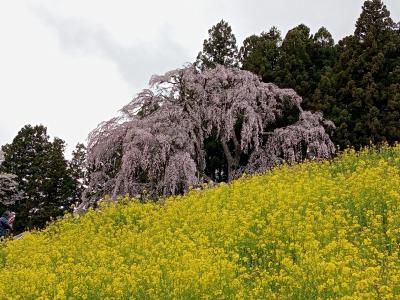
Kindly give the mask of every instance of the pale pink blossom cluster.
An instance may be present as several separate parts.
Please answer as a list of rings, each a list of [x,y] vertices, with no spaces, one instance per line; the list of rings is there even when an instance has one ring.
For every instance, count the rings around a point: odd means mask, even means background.
[[[18,189],[17,176],[12,174],[4,173],[0,173],[0,203],[5,206],[12,205],[16,202],[21,199],[21,194]]]
[[[210,137],[216,138],[222,147],[227,167],[225,171],[228,181],[240,176],[243,172],[250,173],[265,171],[284,161],[290,163],[302,161],[306,158],[328,158],[334,154],[335,148],[329,137],[334,128],[333,123],[323,119],[322,114],[302,110],[301,105],[302,99],[291,89],[280,89],[275,84],[261,82],[259,78],[250,72],[220,65],[213,69],[198,71],[194,66],[190,65],[180,69],[171,71],[161,76],[153,76],[150,81],[150,89],[145,89],[121,110],[122,116],[103,123],[89,135],[88,156],[88,165],[90,173],[89,185],[84,197],[85,205],[109,193],[114,197],[121,194],[148,196],[152,198],[185,192],[191,187],[209,181],[210,175],[206,171],[206,161],[205,140]]]

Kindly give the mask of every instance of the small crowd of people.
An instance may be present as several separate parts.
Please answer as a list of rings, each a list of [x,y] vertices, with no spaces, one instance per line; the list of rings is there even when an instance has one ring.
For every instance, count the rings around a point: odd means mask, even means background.
[[[13,223],[15,219],[16,214],[13,212],[7,210],[7,211],[4,212],[0,218],[0,238],[9,236],[13,228]]]

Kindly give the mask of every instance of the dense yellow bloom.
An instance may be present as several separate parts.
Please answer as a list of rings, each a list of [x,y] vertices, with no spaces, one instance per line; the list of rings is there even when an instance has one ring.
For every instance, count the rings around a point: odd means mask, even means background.
[[[125,196],[117,203],[105,205],[98,211],[91,210],[81,217],[67,216],[51,224],[44,231],[28,233],[18,240],[8,241],[0,246],[0,265],[2,269],[0,284],[0,299],[127,299],[131,298],[146,299],[329,299],[392,299],[400,297],[400,146],[380,150],[366,149],[358,153],[350,149],[333,161],[308,162],[294,166],[281,166],[265,174],[246,176],[229,184],[221,184],[216,188],[190,192],[186,195],[166,199],[162,204],[140,203]]]

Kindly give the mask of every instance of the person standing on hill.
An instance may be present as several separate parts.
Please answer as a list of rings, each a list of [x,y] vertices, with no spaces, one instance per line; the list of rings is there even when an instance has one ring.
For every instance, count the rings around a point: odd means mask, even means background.
[[[15,218],[15,213],[9,211],[5,211],[0,219],[0,237],[8,236],[10,232],[12,229],[12,225]]]

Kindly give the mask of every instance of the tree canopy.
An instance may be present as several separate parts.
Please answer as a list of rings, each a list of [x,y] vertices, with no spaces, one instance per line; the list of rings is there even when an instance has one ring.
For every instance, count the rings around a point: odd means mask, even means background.
[[[147,193],[153,197],[184,192],[191,186],[195,186],[211,179],[224,179],[229,181],[245,173],[261,172],[285,161],[291,163],[308,158],[328,158],[336,151],[329,137],[334,127],[332,123],[323,119],[322,114],[305,111],[301,108],[301,98],[291,89],[280,89],[274,84],[264,83],[255,75],[250,72],[221,65],[199,72],[193,65],[187,67],[171,71],[161,76],[153,76],[150,82],[152,89],[145,89],[131,102],[122,109],[122,116],[103,123],[90,135],[88,147],[88,165],[90,170],[89,187],[86,192],[86,203],[107,194],[115,196],[121,194],[142,195]],[[220,164],[215,164],[212,169],[206,167],[210,154],[205,146],[206,139],[213,139],[221,151]]]
[[[73,197],[76,203],[81,200],[83,192],[87,188],[87,184],[88,172],[86,164],[86,148],[84,144],[78,143],[72,153],[72,157],[68,164],[68,169],[73,180],[75,188],[74,189],[74,193]]]
[[[335,65],[323,74],[313,97],[315,107],[322,110],[338,127],[334,137],[335,142],[343,148],[350,145],[358,148],[371,143],[378,144],[382,142],[393,143],[400,140],[400,37],[398,27],[390,17],[390,14],[381,0],[365,1],[362,9],[362,13],[357,21],[354,35],[349,36],[340,41],[338,47],[339,57]]]
[[[238,62],[238,51],[235,37],[229,24],[223,20],[215,25],[208,31],[209,35],[208,39],[204,40],[203,45],[203,50],[198,54],[196,64],[199,69],[212,68],[219,64],[227,66],[237,66]]]
[[[276,27],[272,27],[268,32],[262,32],[260,36],[253,35],[245,39],[239,53],[239,58],[242,65],[242,69],[250,71],[260,76],[264,82],[273,82],[276,78],[276,71],[281,58],[280,47],[282,42],[281,33]]]
[[[10,205],[10,208],[17,212],[18,216],[14,224],[15,230],[19,231],[25,228],[42,227],[52,218],[61,215],[70,208],[74,189],[73,181],[67,167],[67,162],[64,157],[64,141],[56,137],[51,143],[47,134],[47,128],[42,125],[35,126],[25,125],[18,133],[11,143],[2,147],[4,154],[4,161],[0,167],[0,171],[15,174],[15,181],[17,182],[21,197],[14,205]]]
[[[279,32],[274,26],[268,34],[253,35],[245,39],[240,51],[240,60],[242,68],[260,75],[264,82],[272,82],[283,88],[292,88],[304,99],[303,108],[313,111],[322,111],[326,117],[334,122],[337,128],[332,138],[333,142],[343,149],[349,146],[359,148],[371,143],[378,144],[384,142],[393,143],[400,140],[400,75],[400,24],[393,21],[388,10],[381,0],[367,0],[362,7],[362,11],[356,23],[354,34],[344,38],[335,44],[331,35],[325,27],[321,27],[315,34],[311,34],[309,28],[302,24],[289,30],[281,42]]]
[[[335,144],[342,148],[349,146],[359,148],[370,143],[395,142],[400,140],[400,25],[390,18],[390,13],[381,0],[366,0],[364,4],[353,34],[342,39],[336,44],[327,28],[321,27],[314,34],[304,23],[292,28],[283,37],[277,27],[245,38],[239,52],[232,29],[226,21],[222,20],[210,29],[194,64],[152,77],[149,88],[145,89],[123,108],[120,116],[104,122],[89,135],[88,153],[82,144],[77,145],[69,164],[63,156],[64,142],[56,138],[50,143],[45,126],[25,126],[10,145],[4,145],[4,159],[0,150],[0,188],[7,199],[0,202],[17,207],[29,222],[29,226],[41,226],[51,217],[59,215],[71,204],[83,196],[85,205],[107,194],[114,196],[127,193],[143,198],[177,194],[208,181],[230,181],[245,173],[261,172],[283,162],[293,163],[308,158],[321,158],[333,156]]]
[[[245,39],[239,55],[242,69],[250,71],[260,76],[264,82],[272,82],[283,88],[293,88],[304,100],[303,105],[305,109],[318,110],[314,104],[312,97],[324,71],[334,65],[337,54],[333,39],[330,33],[325,27],[321,27],[313,36],[309,28],[303,24],[290,29],[282,40],[280,32],[276,27],[272,27],[267,33],[263,32],[258,36],[253,35]]]

